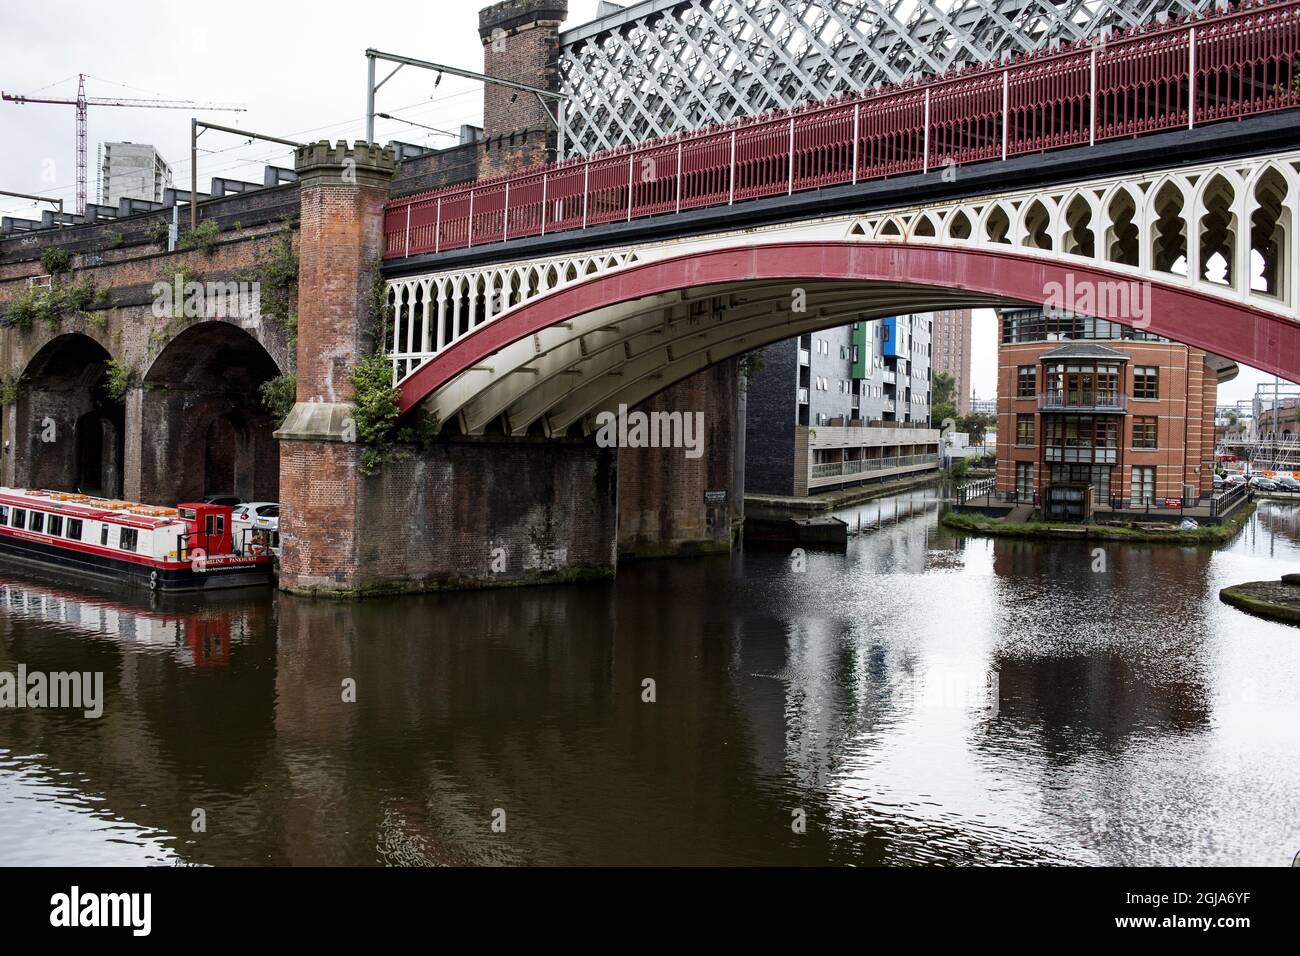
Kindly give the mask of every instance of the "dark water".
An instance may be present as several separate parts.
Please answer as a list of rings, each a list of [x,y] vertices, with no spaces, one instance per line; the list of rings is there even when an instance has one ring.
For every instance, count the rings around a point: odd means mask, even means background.
[[[1248,617],[1218,602],[1219,587],[1300,568],[1300,509],[1266,502],[1233,544],[1223,549],[1109,546],[1100,572],[1090,546],[962,539],[938,527],[933,511],[908,517],[905,497],[898,521],[852,541],[846,554],[810,552],[802,574],[784,551],[624,567],[611,585],[454,594],[351,606],[249,594],[159,604],[0,576],[0,670],[103,670],[106,712],[96,721],[68,711],[0,710],[0,863],[401,864],[886,864],[949,863],[1287,864],[1300,847],[1300,630]],[[864,521],[891,518],[892,501],[863,507]],[[656,702],[642,702],[643,679],[655,680]],[[347,678],[356,680],[357,702],[341,701]],[[195,809],[205,811],[207,832],[192,832]],[[496,809],[504,810],[506,832],[491,829]]]

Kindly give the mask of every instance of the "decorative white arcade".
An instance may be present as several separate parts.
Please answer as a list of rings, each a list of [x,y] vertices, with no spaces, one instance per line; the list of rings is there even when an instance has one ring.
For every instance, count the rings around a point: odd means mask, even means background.
[[[1098,179],[1065,186],[637,245],[592,254],[496,264],[394,279],[387,284],[394,317],[386,346],[399,386],[438,355],[547,296],[637,267],[731,248],[836,241],[1001,250],[1027,266],[1039,260],[1104,272],[1110,288],[1099,288],[1095,278],[1075,289],[1041,289],[1029,303],[1087,310],[1085,293],[1100,297],[1135,291],[1123,321],[1143,326],[1142,291],[1151,285],[1180,288],[1296,322],[1300,301],[1296,278],[1300,273],[1300,151],[1262,158],[1204,165],[1132,178]],[[503,415],[509,431],[522,435],[539,423],[545,433],[557,433],[615,400],[637,400],[713,362],[810,329],[908,311],[1026,301],[964,290],[958,275],[946,287],[914,285],[902,274],[890,284],[820,280],[802,283],[803,310],[797,309],[790,282],[743,281],[674,291],[596,307],[500,347],[439,385],[425,404],[444,424],[458,416],[460,427],[473,434]]]

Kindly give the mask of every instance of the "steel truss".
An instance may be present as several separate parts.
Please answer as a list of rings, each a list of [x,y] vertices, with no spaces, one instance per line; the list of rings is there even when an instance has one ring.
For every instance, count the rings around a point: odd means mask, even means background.
[[[773,110],[1004,58],[1176,16],[1198,13],[1220,4],[1219,0],[686,0],[648,0],[561,34],[561,89],[569,96],[564,135],[567,156],[582,155]]]

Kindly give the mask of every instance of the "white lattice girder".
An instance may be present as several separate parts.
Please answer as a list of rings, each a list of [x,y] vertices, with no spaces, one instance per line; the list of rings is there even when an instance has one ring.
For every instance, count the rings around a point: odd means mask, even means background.
[[[1191,290],[1297,321],[1300,301],[1300,151],[1128,177],[1100,179],[1053,187],[651,243],[547,260],[519,261],[389,280],[388,293],[395,310],[389,348],[396,383],[488,322],[500,321],[540,297],[633,266],[741,246],[843,240],[986,248],[1104,269],[1118,280],[1159,283]],[[540,420],[548,433],[561,433],[584,416],[641,400],[695,370],[763,345],[810,331],[895,314],[1015,303],[962,290],[914,286],[903,275],[892,283],[809,282],[807,313],[790,311],[791,283],[738,282],[676,291],[595,309],[506,346],[436,389],[425,404],[443,423],[457,417],[463,430],[473,434],[503,416],[509,431],[521,435]],[[1213,259],[1229,273],[1226,282],[1201,259]]]
[[[566,156],[582,155],[780,108],[1028,52],[1213,7],[1218,0],[687,0],[651,0],[562,33],[559,67],[563,92],[567,94],[564,139]]]

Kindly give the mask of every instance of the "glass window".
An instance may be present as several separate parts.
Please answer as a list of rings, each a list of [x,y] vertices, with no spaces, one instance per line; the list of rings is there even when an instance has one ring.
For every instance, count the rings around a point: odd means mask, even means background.
[[[119,546],[122,550],[133,552],[137,549],[138,533],[136,529],[128,528],[120,528],[120,541]]]
[[[1155,499],[1155,490],[1156,470],[1155,466],[1132,466],[1130,500],[1132,505],[1138,505],[1152,503]]]
[[[82,541],[83,529],[83,523],[82,519],[74,518],[67,519],[67,526],[66,537],[71,540]]]
[[[101,546],[108,546],[109,528],[107,524],[101,525]]]
[[[48,533],[52,536],[62,536],[63,530],[63,515],[50,515],[48,523]]]
[[[1033,470],[1034,466],[1032,462],[1016,462],[1016,495],[1019,500],[1032,500],[1034,492],[1033,483]]]
[[[1033,398],[1036,393],[1036,378],[1037,368],[1033,366],[1020,366],[1018,370],[1017,398]]]
[[[1157,449],[1157,425],[1158,419],[1154,417],[1136,417],[1133,421],[1133,430],[1132,447],[1136,449]]]
[[[1150,366],[1135,366],[1134,371],[1134,399],[1158,399],[1158,367]]]
[[[1031,414],[1021,414],[1016,416],[1016,446],[1032,446],[1035,442],[1035,416]]]
[[[0,525],[7,525],[9,518],[9,507],[4,505],[0,505]]]
[[[45,515],[41,512],[31,512],[29,523],[29,530],[35,532],[39,532],[43,533],[44,529],[44,521]]]
[[[24,509],[14,508],[12,526],[17,529],[23,529],[25,526],[26,512]]]

